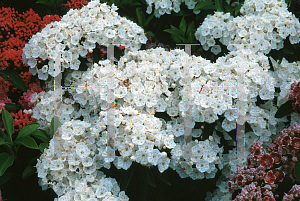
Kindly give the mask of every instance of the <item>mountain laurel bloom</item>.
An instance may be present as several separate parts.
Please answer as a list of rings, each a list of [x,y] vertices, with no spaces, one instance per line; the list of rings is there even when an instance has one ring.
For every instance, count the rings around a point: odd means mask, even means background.
[[[260,166],[261,164],[264,168],[268,169],[272,167],[274,162],[274,161],[273,157],[269,154],[265,154],[261,156],[260,161]]]

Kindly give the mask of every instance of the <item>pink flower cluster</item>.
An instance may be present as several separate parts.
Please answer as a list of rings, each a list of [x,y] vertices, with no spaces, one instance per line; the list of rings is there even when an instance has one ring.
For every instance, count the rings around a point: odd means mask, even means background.
[[[293,84],[292,83],[290,90],[292,91],[289,94],[288,100],[292,100],[292,105],[294,109],[294,111],[298,113],[300,116],[300,82],[297,83],[295,80]]]
[[[292,179],[297,180],[294,174],[294,166],[297,159],[300,146],[300,123],[295,123],[288,128],[283,130],[278,138],[270,145],[264,149],[263,149],[261,140],[253,142],[253,144],[249,146],[249,151],[250,153],[247,157],[247,169],[242,163],[237,169],[236,174],[230,175],[230,180],[228,183],[230,193],[233,193],[237,188],[242,188],[242,190],[235,199],[235,201],[244,200],[249,200],[274,201],[278,194],[274,195],[273,192],[275,192],[278,187],[277,182],[282,182],[287,173]],[[287,195],[286,193],[284,200],[291,200],[290,197],[297,197],[299,188],[296,184]]]

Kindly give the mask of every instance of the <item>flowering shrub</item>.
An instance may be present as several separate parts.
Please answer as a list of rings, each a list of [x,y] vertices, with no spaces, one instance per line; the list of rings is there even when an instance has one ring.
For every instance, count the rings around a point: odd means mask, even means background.
[[[242,190],[234,200],[241,200],[245,199],[252,200],[254,199],[259,200],[274,200],[280,196],[274,193],[278,187],[278,182],[282,182],[285,177],[285,171],[292,179],[296,179],[294,172],[294,166],[297,159],[300,146],[299,142],[300,138],[300,123],[295,123],[290,127],[283,130],[278,138],[274,142],[264,149],[262,147],[262,143],[260,140],[254,142],[249,148],[250,153],[247,157],[247,167],[240,165],[237,170],[236,174],[230,175],[230,180],[228,183],[230,193],[233,193],[237,188],[242,188]],[[281,200],[287,201],[299,197],[300,192],[299,185],[294,185],[287,195],[286,192]]]
[[[246,1],[240,11],[244,16],[235,18],[228,13],[217,12],[205,19],[195,35],[205,50],[210,49],[216,55],[221,52],[221,46],[215,44],[215,39],[220,38],[220,42],[228,47],[229,54],[218,58],[215,63],[198,56],[190,56],[182,50],[170,50],[170,47],[162,48],[154,48],[147,41],[143,28],[116,13],[118,9],[115,5],[109,6],[98,1],[91,1],[80,10],[70,9],[60,22],[51,23],[30,39],[23,49],[22,59],[24,63],[30,66],[29,71],[40,79],[45,80],[49,88],[53,87],[53,78],[64,72],[64,86],[77,86],[64,89],[63,93],[59,90],[42,91],[33,89],[24,93],[19,102],[26,110],[52,138],[37,164],[39,182],[45,189],[49,184],[60,198],[57,200],[98,199],[109,200],[114,199],[127,200],[129,199],[117,184],[116,180],[107,178],[100,168],[111,169],[111,161],[117,169],[129,170],[134,162],[148,167],[157,166],[160,173],[164,173],[169,167],[177,172],[181,178],[190,178],[194,180],[215,178],[218,171],[222,173],[217,182],[218,188],[215,193],[208,193],[206,200],[231,200],[227,182],[230,176],[230,171],[240,171],[239,165],[249,163],[245,159],[237,157],[233,151],[227,148],[235,142],[233,132],[237,124],[249,126],[245,133],[246,146],[251,145],[254,140],[258,140],[258,146],[266,146],[273,141],[288,123],[299,121],[299,117],[293,113],[290,119],[274,117],[281,105],[287,101],[292,82],[299,79],[299,63],[291,64],[283,58],[280,64],[271,57],[265,56],[273,49],[280,50],[283,46],[283,40],[289,36],[290,43],[295,44],[299,42],[299,23],[294,16],[287,12],[285,2],[264,0],[258,3]],[[286,158],[278,153],[264,153],[258,148],[254,153],[259,160],[259,179],[269,184],[258,190],[253,191],[251,195],[258,197],[263,194],[265,200],[273,200],[272,190],[278,187],[273,183],[283,179],[285,172],[278,168],[264,172]],[[100,46],[108,46],[109,42],[115,45],[122,44],[125,48],[125,53],[115,65],[106,60],[98,61],[97,54],[108,53]],[[185,104],[187,93],[191,99],[191,120],[192,142],[185,144],[185,130],[187,113]],[[107,157],[107,134],[110,121],[115,127],[115,142],[114,146],[115,158]],[[244,187],[242,193],[254,189],[257,183],[246,184],[253,174],[253,169],[247,172],[248,176],[240,173],[235,180],[237,186]],[[156,17],[172,11],[170,2],[157,0],[155,13]],[[60,125],[55,134],[51,134],[50,125],[54,116],[58,116]],[[107,102],[115,101],[113,117],[109,116]],[[195,2],[185,2],[190,10],[195,7]],[[114,90],[112,97],[109,96],[107,87]],[[191,79],[191,87],[185,84],[186,79]],[[297,192],[297,185],[287,196]],[[295,147],[300,146],[297,138],[293,143]],[[286,31],[284,27],[294,27],[295,30]],[[284,144],[288,144],[292,140],[285,137]],[[292,172],[291,166],[287,166],[286,173]],[[151,49],[140,50],[142,44]],[[82,72],[83,62],[88,68]],[[158,113],[165,113],[164,117],[159,117]],[[74,4],[82,8],[73,1],[67,5]],[[242,45],[233,45],[233,43],[245,43]],[[258,106],[257,101],[265,102]],[[179,27],[184,27],[183,20]],[[149,6],[154,2],[147,1]],[[272,67],[267,59],[271,59]],[[275,9],[280,9],[279,15]],[[114,79],[108,79],[112,74]],[[261,19],[265,24],[259,23]],[[28,109],[34,105],[33,110]],[[257,161],[251,165],[257,165]]]
[[[19,103],[22,109],[30,109],[34,106],[30,102],[32,93],[37,92],[37,93],[41,92],[40,81],[38,78],[32,80],[32,74],[28,71],[28,67],[24,66],[22,60],[23,48],[31,36],[40,31],[48,24],[51,22],[60,20],[57,15],[49,15],[44,17],[43,20],[31,9],[28,11],[20,14],[12,8],[0,8],[0,21],[1,27],[0,42],[0,70],[12,70],[19,73],[22,80],[27,88],[22,95],[19,89],[0,76],[1,87],[0,90],[0,109],[5,108],[5,104],[10,103]],[[14,137],[17,132],[28,123],[35,122],[35,118],[31,118],[31,114],[24,114],[25,111],[19,110],[15,115],[13,111],[11,113],[14,117],[15,128],[13,133]],[[2,122],[2,117],[0,117],[1,126],[0,127],[2,131],[6,131]],[[15,97],[13,102],[10,97]],[[16,95],[18,98],[16,101]]]

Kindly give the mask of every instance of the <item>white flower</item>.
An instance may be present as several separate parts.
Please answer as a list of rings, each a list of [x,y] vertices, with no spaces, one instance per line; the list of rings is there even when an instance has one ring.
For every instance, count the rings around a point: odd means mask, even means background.
[[[50,170],[60,170],[64,168],[64,166],[63,162],[59,159],[55,160],[52,160],[50,166]]]
[[[76,153],[81,159],[82,157],[82,159],[87,157],[88,155],[89,157],[90,152],[91,152],[87,146],[82,143],[78,144],[77,143],[76,149]]]
[[[209,170],[209,162],[203,159],[200,159],[198,163],[196,163],[196,168],[201,172],[207,172],[205,171]]]

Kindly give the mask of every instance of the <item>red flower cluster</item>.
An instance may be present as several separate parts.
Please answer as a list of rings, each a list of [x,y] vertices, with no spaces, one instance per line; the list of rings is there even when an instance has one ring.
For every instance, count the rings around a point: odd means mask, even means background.
[[[68,2],[64,5],[69,8],[68,9],[68,10],[73,9],[71,8],[76,9],[80,10],[83,6],[84,6],[88,4],[88,1],[84,0],[73,0],[69,1],[66,1]]]
[[[296,199],[297,197],[299,201],[300,189],[300,185],[294,185],[291,190],[287,193],[286,192],[283,198],[283,201],[291,201]]]
[[[290,90],[291,90],[289,94],[288,100],[292,100],[292,105],[294,109],[294,111],[298,113],[300,116],[300,82],[297,83],[295,80],[294,82],[291,86]]]
[[[249,149],[250,154],[247,157],[247,169],[242,163],[237,169],[237,173],[230,175],[230,180],[228,183],[230,193],[233,193],[236,188],[243,188],[241,193],[236,197],[235,201],[240,200],[252,200],[252,199],[265,201],[266,200],[275,200],[272,191],[276,190],[278,186],[275,182],[282,182],[287,173],[292,179],[296,179],[294,172],[294,165],[297,160],[297,156],[300,146],[300,123],[295,123],[288,128],[283,130],[278,138],[272,144],[265,148],[266,153],[264,153],[261,140],[253,142]],[[299,187],[294,187],[295,196],[298,196],[298,189],[300,193]],[[291,194],[286,194],[285,200],[290,200]],[[269,191],[263,190],[267,185]],[[288,156],[292,156],[290,160],[288,160]]]
[[[22,50],[25,45],[31,37],[34,34],[40,31],[48,24],[54,21],[59,21],[60,19],[58,15],[46,15],[43,19],[31,9],[20,14],[12,8],[5,8],[3,6],[0,10],[0,70],[13,70],[19,73],[21,78],[23,79],[28,90],[21,95],[21,91],[0,77],[0,114],[3,107],[5,109],[5,103],[13,103],[11,99],[8,96],[9,90],[11,97],[20,97],[18,102],[20,103],[23,109],[29,109],[33,107],[33,105],[30,101],[31,95],[35,92],[39,93],[42,90],[40,86],[39,79],[32,80],[32,74],[28,71],[28,67],[23,65],[22,56],[23,51]],[[14,133],[18,132],[24,125],[36,121],[30,118],[31,115],[23,114],[21,109],[17,114],[12,113],[15,120],[15,126]],[[3,124],[2,115],[0,115],[0,128],[3,132],[5,129]]]
[[[19,110],[18,113],[10,112],[10,113],[12,116],[14,120],[14,126],[13,137],[16,137],[16,134],[25,126],[30,123],[35,122],[37,121],[35,119],[31,117],[33,115],[31,114],[27,114],[25,113],[21,110]]]

